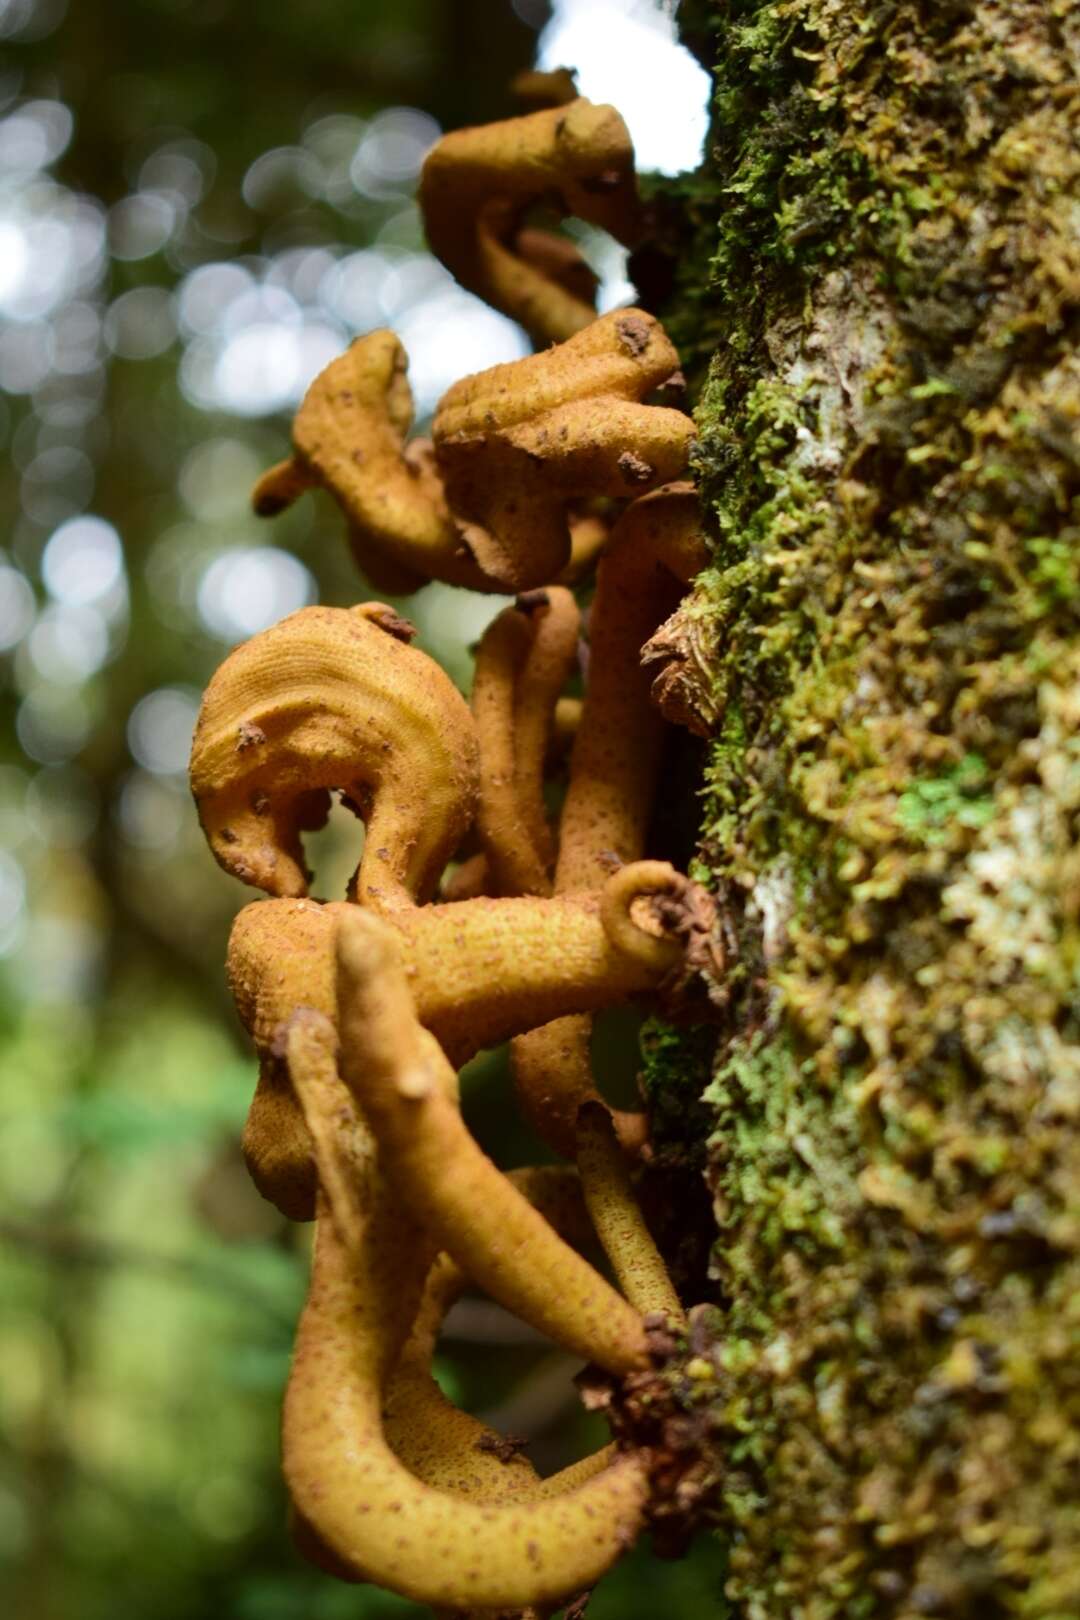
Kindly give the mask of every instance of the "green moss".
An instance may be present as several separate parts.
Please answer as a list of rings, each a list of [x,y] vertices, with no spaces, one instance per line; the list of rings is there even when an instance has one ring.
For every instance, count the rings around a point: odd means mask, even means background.
[[[714,535],[714,558],[680,617],[694,648],[685,696],[712,731],[697,874],[715,891],[732,957],[729,1007],[709,1088],[708,1172],[720,1227],[712,1266],[727,1312],[713,1416],[728,1471],[718,1520],[731,1539],[729,1594],[743,1620],[1075,1615],[1080,1612],[1080,1499],[1073,1471],[1080,1425],[1080,935],[1080,365],[1077,361],[1077,100],[1064,0],[921,4],[908,0],[686,0],[682,20],[716,71],[710,163],[669,195],[661,235],[675,257],[670,323],[700,385],[696,471]],[[664,1046],[665,1073],[679,1070],[679,1044]]]
[[[642,1068],[639,1077],[644,1100],[649,1111],[654,1154],[666,1162],[675,1162],[685,1168],[703,1169],[706,1155],[705,1142],[711,1117],[701,1097],[709,1078],[713,1046],[712,1031],[700,1027],[688,1030],[676,1028],[657,1016],[645,1020],[640,1037]]]
[[[995,806],[988,778],[986,763],[978,754],[966,754],[956,767],[940,776],[915,781],[897,800],[897,818],[900,825],[911,838],[928,846],[945,842],[951,825],[977,829],[987,825],[995,815]]]

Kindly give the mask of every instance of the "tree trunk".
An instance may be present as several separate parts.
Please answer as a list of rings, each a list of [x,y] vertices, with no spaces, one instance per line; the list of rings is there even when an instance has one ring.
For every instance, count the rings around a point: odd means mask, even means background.
[[[655,199],[668,269],[655,251],[640,273],[700,383],[698,475],[716,535],[714,562],[663,637],[665,705],[710,735],[700,868],[719,896],[731,952],[730,999],[708,1090],[708,1172],[719,1230],[712,1268],[724,1310],[714,1415],[733,1612],[746,1619],[1016,1615],[1062,1620],[1080,1613],[1080,615],[1077,149],[1080,11],[1071,0],[696,0],[680,16],[717,78],[712,151],[704,170]],[[670,1134],[693,1087],[686,1043],[674,1033],[652,1040],[646,1082]],[[702,1125],[688,1123],[681,1147],[700,1156]]]

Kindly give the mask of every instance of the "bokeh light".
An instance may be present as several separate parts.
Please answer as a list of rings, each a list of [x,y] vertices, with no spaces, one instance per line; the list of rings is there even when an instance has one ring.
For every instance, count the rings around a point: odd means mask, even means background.
[[[147,694],[137,703],[128,720],[127,737],[132,756],[148,772],[163,775],[181,775],[186,772],[198,709],[199,693],[187,688],[163,688]]]
[[[216,557],[205,571],[198,588],[198,609],[203,622],[212,633],[228,643],[243,639],[269,627],[283,617],[315,600],[316,588],[313,576],[292,554],[274,547],[240,547]]]
[[[626,122],[633,140],[638,168],[672,174],[696,167],[701,159],[710,89],[708,76],[677,38],[674,8],[661,7],[648,0],[555,0],[551,18],[538,40],[538,64],[548,69],[563,66],[575,69],[579,92],[595,102],[615,104]]]

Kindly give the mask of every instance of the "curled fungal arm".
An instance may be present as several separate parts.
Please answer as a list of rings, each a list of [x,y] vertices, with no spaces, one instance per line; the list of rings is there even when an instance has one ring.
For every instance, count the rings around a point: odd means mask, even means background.
[[[627,244],[641,231],[631,144],[625,125],[615,109],[578,98],[566,104],[505,121],[452,132],[435,145],[423,165],[419,196],[430,247],[462,284],[525,326],[538,345],[565,339],[596,318],[591,302],[566,288],[514,240],[521,214],[532,201],[555,199],[560,210],[603,228]]]
[[[432,431],[437,459],[453,511],[482,529],[494,550],[484,558],[485,571],[510,589],[522,590],[545,584],[560,575],[572,556],[567,504],[585,497],[634,497],[679,476],[684,471],[694,430],[692,420],[680,411],[641,402],[678,367],[677,355],[656,319],[640,310],[620,310],[600,318],[563,344],[528,358],[493,367],[456,383],[441,400]]]
[[[480,562],[465,543],[448,508],[438,474],[421,447],[406,453],[405,442],[414,415],[403,346],[391,330],[378,330],[358,339],[316,377],[303,399],[293,425],[294,456],[266,472],[253,491],[253,505],[259,516],[275,516],[308,488],[320,485],[331,493],[344,512],[357,563],[376,587],[400,596],[432,578],[477,589],[490,589]]]
[[[556,881],[560,892],[598,887],[609,871],[611,853],[624,862],[641,859],[655,795],[663,724],[648,702],[649,679],[640,666],[641,647],[674,607],[686,584],[705,563],[699,504],[693,485],[683,482],[666,486],[634,502],[621,516],[598,566],[596,592],[589,620],[589,677],[585,701],[572,752],[570,782],[560,821],[560,842]]]
[[[654,985],[669,970],[665,953],[654,959],[655,939],[645,935],[630,955],[613,944],[603,920],[598,894],[477,900],[404,908],[388,914],[400,938],[406,973],[419,1016],[459,1066],[484,1048],[548,1022],[563,1009],[598,1010]],[[311,1007],[330,1019],[336,1018],[334,935],[338,920],[356,909],[347,903],[279,899],[255,902],[238,913],[229,942],[227,972],[240,1020],[253,1039],[260,1061],[260,1078],[242,1137],[245,1160],[259,1191],[292,1219],[311,1219],[314,1206],[314,1182],[309,1135],[292,1093],[280,1043],[281,1028],[300,1006]],[[635,894],[632,869],[616,875],[622,897],[614,911],[614,928]],[[648,894],[652,880],[645,866],[641,894]]]
[[[654,984],[674,983],[685,961],[688,935],[712,917],[710,898],[666,862],[640,861],[617,869],[600,892],[601,920],[609,939],[627,961],[650,973]],[[557,1152],[572,1159],[577,1152],[577,1113],[585,1102],[603,1103],[594,1085],[590,1050],[591,1019],[565,1015],[532,1028],[512,1041],[511,1052],[514,1080],[523,1113],[531,1127]],[[619,1110],[614,1116],[619,1137],[627,1151],[639,1152],[644,1140],[644,1116]]]
[[[309,1296],[301,1317],[283,1413],[283,1457],[286,1480],[299,1518],[322,1555],[338,1572],[374,1582],[417,1602],[457,1608],[523,1607],[564,1598],[599,1578],[632,1540],[640,1525],[648,1487],[642,1460],[626,1455],[575,1487],[536,1502],[478,1503],[423,1484],[403,1464],[386,1441],[381,1414],[387,1380],[415,1313],[431,1253],[391,1194],[361,1136],[358,1152],[348,1152],[357,1123],[333,1070],[333,1034],[324,1021],[299,1020],[288,1043],[288,1059],[318,1147],[324,1187]],[[408,1084],[425,1042],[415,1022],[401,1029],[390,1060],[397,1084]],[[378,920],[358,912],[376,931]],[[335,1160],[349,1173],[336,1176]]]
[[[601,911],[602,892],[554,897],[479,898],[444,904],[402,908],[387,915],[399,937],[406,974],[421,1022],[437,1037],[457,1067],[477,1053],[564,1011],[598,1011],[658,985],[683,950],[676,930],[671,937],[671,961],[666,950],[655,955],[654,918],[646,913],[644,935],[631,916],[629,932],[623,919],[657,890],[653,863],[639,863],[612,875],[617,895],[605,921]],[[272,1055],[279,1025],[303,1004],[335,1017],[334,931],[339,919],[356,909],[347,903],[300,900],[262,900],[243,909],[235,920],[228,951],[228,976],[241,1021],[252,1036],[260,1056]],[[677,899],[687,882],[665,866],[659,887]],[[609,929],[628,934],[630,951],[613,942]]]
[[[238,647],[218,669],[204,696],[192,750],[191,781],[204,831],[221,866],[244,881],[280,896],[303,896],[308,883],[300,834],[325,822],[331,788],[340,788],[366,823],[367,838],[356,882],[357,898],[379,910],[427,900],[473,815],[477,780],[477,748],[471,714],[450,680],[433,660],[406,643],[412,629],[379,603],[346,610],[313,606],[294,614]]]
[[[518,1607],[564,1598],[593,1583],[632,1542],[640,1526],[647,1492],[644,1462],[628,1454],[576,1488],[536,1502],[489,1503],[463,1500],[418,1481],[395,1455],[382,1433],[376,1366],[380,1363],[374,1314],[389,1301],[369,1290],[369,1265],[356,1265],[331,1222],[320,1221],[311,1288],[301,1319],[283,1413],[283,1455],[286,1480],[298,1512],[342,1567],[416,1602],[463,1608]]]
[[[469,1281],[447,1254],[441,1254],[430,1272],[415,1323],[388,1384],[384,1413],[384,1435],[397,1456],[417,1479],[456,1496],[489,1501],[523,1499],[535,1494],[539,1480],[529,1461],[518,1452],[506,1451],[500,1435],[478,1419],[454,1405],[442,1392],[431,1373],[431,1360],[440,1326],[446,1313]]]
[[[478,1148],[445,1090],[446,1059],[437,1043],[418,1026],[392,931],[377,919],[358,910],[340,919],[338,939],[338,996],[343,1076],[356,1094],[378,1140],[387,1175],[409,1207],[466,1273],[502,1304],[568,1348],[618,1373],[645,1365],[645,1341],[640,1317],[563,1241]],[[424,1055],[405,1067],[396,1055],[404,1037],[414,1050],[421,1039]]]
[[[396,1454],[416,1477],[453,1494],[483,1500],[525,1499],[556,1494],[597,1473],[614,1459],[611,1446],[542,1481],[524,1456],[507,1446],[499,1434],[449,1401],[431,1375],[431,1361],[445,1314],[470,1281],[446,1253],[439,1255],[428,1276],[417,1317],[390,1380],[384,1411],[385,1434]],[[508,1179],[567,1242],[580,1249],[596,1242],[577,1174],[566,1167],[544,1166],[509,1172]]]

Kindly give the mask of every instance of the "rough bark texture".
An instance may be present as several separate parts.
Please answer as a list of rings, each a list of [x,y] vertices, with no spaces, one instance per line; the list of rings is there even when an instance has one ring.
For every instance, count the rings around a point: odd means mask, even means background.
[[[1080,13],[1073,0],[701,0],[683,6],[682,24],[717,77],[712,154],[703,172],[655,200],[671,268],[656,254],[640,271],[698,382],[699,478],[716,527],[715,559],[680,616],[681,697],[711,728],[705,819],[697,873],[716,889],[737,951],[729,1010],[707,1088],[708,1175],[719,1229],[712,1265],[725,1312],[711,1407],[725,1469],[718,1532],[730,1545],[728,1599],[743,1620],[1006,1615],[1071,1620],[1080,1612],[1080,468],[1078,153]],[[669,1151],[700,1156],[702,1040],[653,1028],[646,1073]]]

